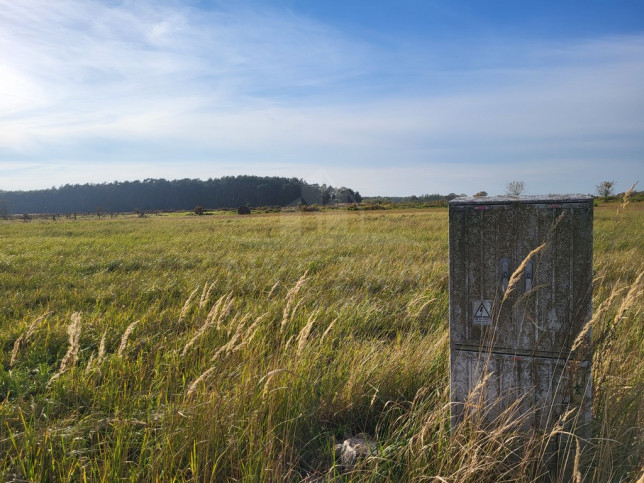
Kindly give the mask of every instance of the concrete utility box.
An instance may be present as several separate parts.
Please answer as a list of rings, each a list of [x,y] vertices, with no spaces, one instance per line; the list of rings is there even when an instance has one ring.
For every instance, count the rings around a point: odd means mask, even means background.
[[[449,204],[450,377],[453,427],[471,410],[491,422],[512,404],[520,401],[515,410],[525,418],[524,427],[544,428],[570,409],[577,408],[577,427],[585,427],[590,420],[590,331],[584,337],[583,350],[571,355],[573,343],[591,317],[593,216],[593,198],[585,195],[455,198]],[[476,402],[471,392],[487,375],[486,383],[478,387]],[[529,254],[545,242],[546,246],[527,260]],[[524,262],[523,268],[512,281],[512,275]]]

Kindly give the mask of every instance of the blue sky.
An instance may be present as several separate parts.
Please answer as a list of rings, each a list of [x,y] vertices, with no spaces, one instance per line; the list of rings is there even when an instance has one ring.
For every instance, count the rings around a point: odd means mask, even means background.
[[[405,195],[431,193],[502,193],[508,180],[525,180],[527,194],[593,192],[597,182],[614,179],[620,192],[636,181],[644,182],[644,1],[496,1],[346,0],[184,1],[0,0],[0,189],[33,189],[77,183],[154,178],[205,178],[241,174],[293,176],[312,182],[349,186],[365,195]]]

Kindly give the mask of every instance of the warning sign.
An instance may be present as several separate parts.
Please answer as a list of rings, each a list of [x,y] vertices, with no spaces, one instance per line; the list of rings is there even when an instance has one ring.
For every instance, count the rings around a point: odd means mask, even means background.
[[[490,325],[491,321],[492,304],[492,300],[472,300],[473,325],[485,326]]]

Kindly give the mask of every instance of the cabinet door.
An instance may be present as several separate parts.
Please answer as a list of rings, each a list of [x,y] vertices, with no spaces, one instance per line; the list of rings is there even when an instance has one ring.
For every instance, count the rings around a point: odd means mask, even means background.
[[[503,276],[501,263],[503,259],[508,271],[515,256],[516,244],[516,231],[513,227],[515,211],[508,205],[479,206],[450,206],[449,254],[450,258],[450,339],[453,344],[469,346],[473,348],[481,347],[488,343],[507,345],[505,341],[509,327],[505,325],[499,326],[498,321],[510,317],[511,308],[510,304],[502,304],[503,292]]]
[[[450,339],[453,346],[475,349],[485,348],[504,352],[557,356],[567,351],[584,324],[590,318],[590,302],[592,293],[592,203],[547,204],[508,203],[488,206],[450,206]],[[524,268],[517,274],[511,287],[507,287],[513,274],[525,260]],[[544,242],[546,246],[528,261],[527,256]]]
[[[578,434],[587,434],[591,417],[591,387],[590,366],[588,362],[577,363],[538,357],[527,357],[461,350],[453,351],[450,358],[451,378],[452,423],[453,427],[466,417],[480,418],[485,422],[500,425],[499,417],[513,418],[521,429],[537,429],[549,427],[570,410],[575,410],[571,422]]]

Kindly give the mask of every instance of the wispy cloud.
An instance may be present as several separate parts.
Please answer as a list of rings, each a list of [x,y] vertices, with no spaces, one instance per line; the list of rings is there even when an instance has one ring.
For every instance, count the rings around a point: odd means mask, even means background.
[[[186,7],[161,7],[141,2],[114,7],[96,2],[76,1],[47,2],[43,1],[6,2],[0,8],[1,35],[2,96],[10,100],[2,106],[3,118],[11,121],[16,128],[3,131],[2,144],[22,146],[35,135],[59,138],[61,131],[83,136],[94,129],[108,135],[113,131],[120,136],[119,126],[136,136],[147,132],[154,135],[167,118],[179,119],[192,114],[234,112],[241,108],[256,110],[264,104],[274,104],[284,97],[293,98],[298,91],[321,89],[357,74],[360,48],[323,26],[292,15],[280,16],[272,12],[243,9],[232,11],[203,11]]]
[[[388,39],[388,48],[360,35],[287,11],[235,3],[204,9],[177,2],[20,1],[0,0],[0,188],[48,186],[55,184],[155,176],[204,177],[243,172],[305,175],[321,169],[343,185],[354,179],[362,192],[384,192],[383,182],[407,175],[426,180],[427,189],[414,188],[415,192],[444,191],[444,183],[431,184],[435,173],[470,187],[487,172],[514,177],[529,176],[536,163],[545,166],[612,163],[613,168],[636,171],[627,175],[644,177],[638,158],[644,166],[644,35],[616,36],[565,42],[499,38],[484,47],[471,42],[448,47],[430,38],[414,43],[409,39]],[[366,188],[365,176],[352,176],[368,168],[372,181]],[[402,178],[388,190],[408,190]]]

